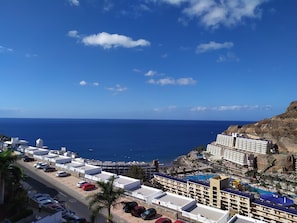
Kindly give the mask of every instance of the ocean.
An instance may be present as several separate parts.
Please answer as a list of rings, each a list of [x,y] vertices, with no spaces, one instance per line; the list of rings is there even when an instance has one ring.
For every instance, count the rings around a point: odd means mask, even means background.
[[[216,140],[216,135],[224,131],[231,125],[244,125],[252,122],[240,121],[190,121],[168,120],[129,120],[107,119],[28,119],[6,118],[0,118],[0,134],[21,139],[27,140],[29,145],[35,146],[37,138],[41,138],[46,146],[50,149],[59,149],[63,147],[70,151],[76,152],[80,157],[104,161],[139,161],[150,162],[156,158],[160,163],[169,164],[180,155],[185,155],[194,148],[200,146],[204,146]]]

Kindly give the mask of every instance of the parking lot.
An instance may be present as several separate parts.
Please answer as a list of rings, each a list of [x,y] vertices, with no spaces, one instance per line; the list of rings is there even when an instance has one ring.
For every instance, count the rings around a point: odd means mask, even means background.
[[[100,191],[96,188],[95,190],[85,191],[81,188],[77,187],[78,182],[86,179],[79,178],[72,175],[65,177],[57,177],[56,175],[57,171],[53,172],[44,172],[43,169],[38,169],[34,167],[34,164],[38,162],[35,161],[31,162],[27,162],[19,161],[18,163],[23,166],[32,171],[36,172],[46,180],[51,182],[55,184],[59,188],[63,188],[64,192],[66,190],[74,197],[82,202],[86,205],[88,205],[87,197],[91,194]],[[155,223],[158,218],[163,217],[167,217],[162,215],[158,214],[152,219],[148,220],[144,220],[141,218],[132,216],[131,213],[127,213],[123,211],[123,202],[128,201],[132,201],[132,197],[126,197],[126,196],[119,199],[118,203],[112,207],[112,213],[114,217],[114,222],[121,223]],[[144,208],[150,208],[147,204]],[[173,223],[176,219],[171,219]]]

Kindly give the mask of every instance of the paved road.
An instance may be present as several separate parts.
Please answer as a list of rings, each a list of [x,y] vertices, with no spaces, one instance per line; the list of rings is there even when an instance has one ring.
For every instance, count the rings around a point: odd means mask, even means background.
[[[28,177],[26,181],[30,186],[31,187],[30,192],[34,193],[35,192],[46,193],[55,198],[61,202],[65,204],[65,206],[75,213],[78,216],[85,219],[89,220],[91,213],[86,204],[75,198],[67,188],[66,187],[63,191],[55,182],[48,181],[48,178],[47,180],[43,178],[44,173],[40,173],[41,170],[36,172],[32,171],[25,167],[26,166],[21,165],[25,173]],[[95,223],[100,223],[104,222],[105,218],[101,215],[99,215],[96,219]]]
[[[60,178],[55,176],[55,173],[45,173],[44,171],[36,169],[32,165],[36,162],[31,162],[27,163],[20,160],[16,162],[28,173],[32,181],[38,181],[37,185],[40,190],[48,191],[47,193],[53,196],[53,197],[58,196],[58,199],[65,201],[71,210],[75,211],[78,216],[86,218],[88,221],[90,214],[90,212],[87,207],[88,205],[88,201],[86,198],[90,195],[99,192],[99,188],[93,191],[84,191],[80,188],[76,188],[76,183],[81,179],[72,175],[68,177],[64,177]],[[119,198],[119,204],[112,207],[113,222],[118,223],[155,223],[157,218],[161,217],[161,215],[157,215],[156,218],[149,220],[144,220],[140,218],[132,217],[130,213],[125,213],[122,209],[121,201],[126,201],[131,199],[127,197]],[[107,216],[107,210],[103,210],[102,214],[96,218],[96,223],[104,223],[105,221],[103,216]],[[40,185],[38,186],[39,182],[44,186]]]

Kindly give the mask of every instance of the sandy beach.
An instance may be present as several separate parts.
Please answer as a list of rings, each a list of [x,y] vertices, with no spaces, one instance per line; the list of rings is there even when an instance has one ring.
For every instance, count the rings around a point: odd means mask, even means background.
[[[76,199],[82,202],[86,205],[88,205],[87,197],[91,194],[99,191],[99,189],[94,190],[90,191],[85,191],[80,188],[76,187],[77,182],[84,179],[73,176],[63,177],[57,177],[55,172],[49,172],[47,173],[42,170],[34,168],[34,164],[38,161],[32,162],[24,162],[20,160],[16,162],[22,167],[29,171],[33,172],[45,180],[49,182],[54,183],[57,188],[64,192],[65,191]],[[166,216],[157,215],[157,217],[151,220],[145,220],[133,216],[129,213],[125,213],[122,209],[121,201],[134,200],[139,203],[140,201],[131,197],[124,196],[118,200],[118,202],[112,209],[113,218],[114,222],[119,223],[154,223],[157,218]],[[140,203],[147,208],[150,206]]]

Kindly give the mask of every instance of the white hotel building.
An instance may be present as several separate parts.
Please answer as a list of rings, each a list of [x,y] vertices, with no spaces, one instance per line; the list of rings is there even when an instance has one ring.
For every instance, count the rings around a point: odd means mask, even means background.
[[[207,152],[213,155],[212,159],[222,159],[244,166],[253,166],[254,154],[265,154],[271,149],[273,145],[271,141],[262,139],[255,139],[243,137],[236,133],[231,134],[233,135],[218,134],[215,142],[207,145]]]

